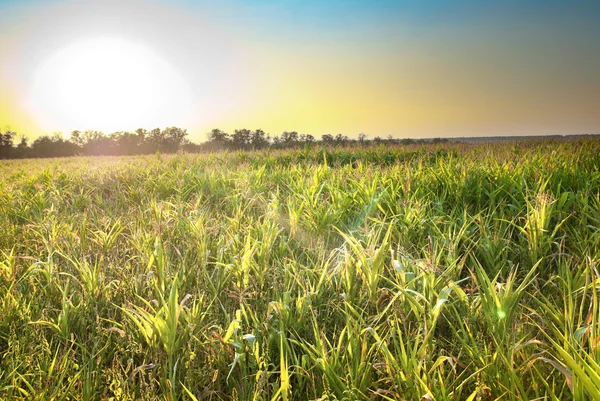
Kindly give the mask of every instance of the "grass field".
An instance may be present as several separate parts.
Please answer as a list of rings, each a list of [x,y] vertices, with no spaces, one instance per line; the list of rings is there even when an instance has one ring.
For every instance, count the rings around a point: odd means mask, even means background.
[[[278,400],[493,400],[497,399],[600,400],[600,172],[600,143],[595,141],[489,144],[321,149],[196,155],[51,159],[0,162],[0,399],[79,400]]]

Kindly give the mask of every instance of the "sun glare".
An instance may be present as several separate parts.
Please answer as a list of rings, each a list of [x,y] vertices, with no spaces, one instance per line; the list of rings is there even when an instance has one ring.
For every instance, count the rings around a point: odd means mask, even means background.
[[[42,126],[71,130],[97,129],[107,133],[119,130],[132,130],[139,127],[150,127],[183,124],[192,106],[192,97],[183,78],[168,62],[143,45],[118,38],[96,38],[73,43],[57,52],[42,63],[34,75],[29,99],[33,114],[39,119]]]

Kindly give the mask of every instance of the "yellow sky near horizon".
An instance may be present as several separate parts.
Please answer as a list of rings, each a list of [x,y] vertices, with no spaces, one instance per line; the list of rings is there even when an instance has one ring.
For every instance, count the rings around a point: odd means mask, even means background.
[[[434,2],[417,3],[410,1],[371,3],[354,0],[347,3],[285,2],[228,0],[219,4],[130,0],[96,0],[60,1],[0,2],[0,55],[0,130],[8,128],[31,137],[61,131],[94,129],[106,132],[172,126],[187,128],[193,140],[204,140],[209,129],[261,128],[275,136],[288,129],[320,137],[323,133],[376,136],[415,137],[600,133],[600,55],[589,13],[597,8],[589,4],[579,12],[521,10],[520,16],[506,10],[475,9],[465,1],[456,1],[451,11]]]

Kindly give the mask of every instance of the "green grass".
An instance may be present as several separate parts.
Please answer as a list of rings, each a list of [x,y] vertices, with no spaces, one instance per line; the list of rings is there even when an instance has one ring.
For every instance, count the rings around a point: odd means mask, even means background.
[[[496,145],[454,145],[296,150],[202,155],[80,158],[8,161],[0,162],[0,399],[80,400],[493,400],[497,399],[600,400],[600,143],[592,141],[554,142],[539,141]]]

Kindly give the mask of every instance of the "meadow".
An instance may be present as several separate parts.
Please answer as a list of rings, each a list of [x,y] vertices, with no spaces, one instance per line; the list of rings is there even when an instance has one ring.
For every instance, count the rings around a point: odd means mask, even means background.
[[[78,400],[600,400],[600,141],[579,140],[514,142],[491,145],[446,144],[375,147],[302,148],[295,150],[113,157],[83,157],[0,161],[0,400]]]

